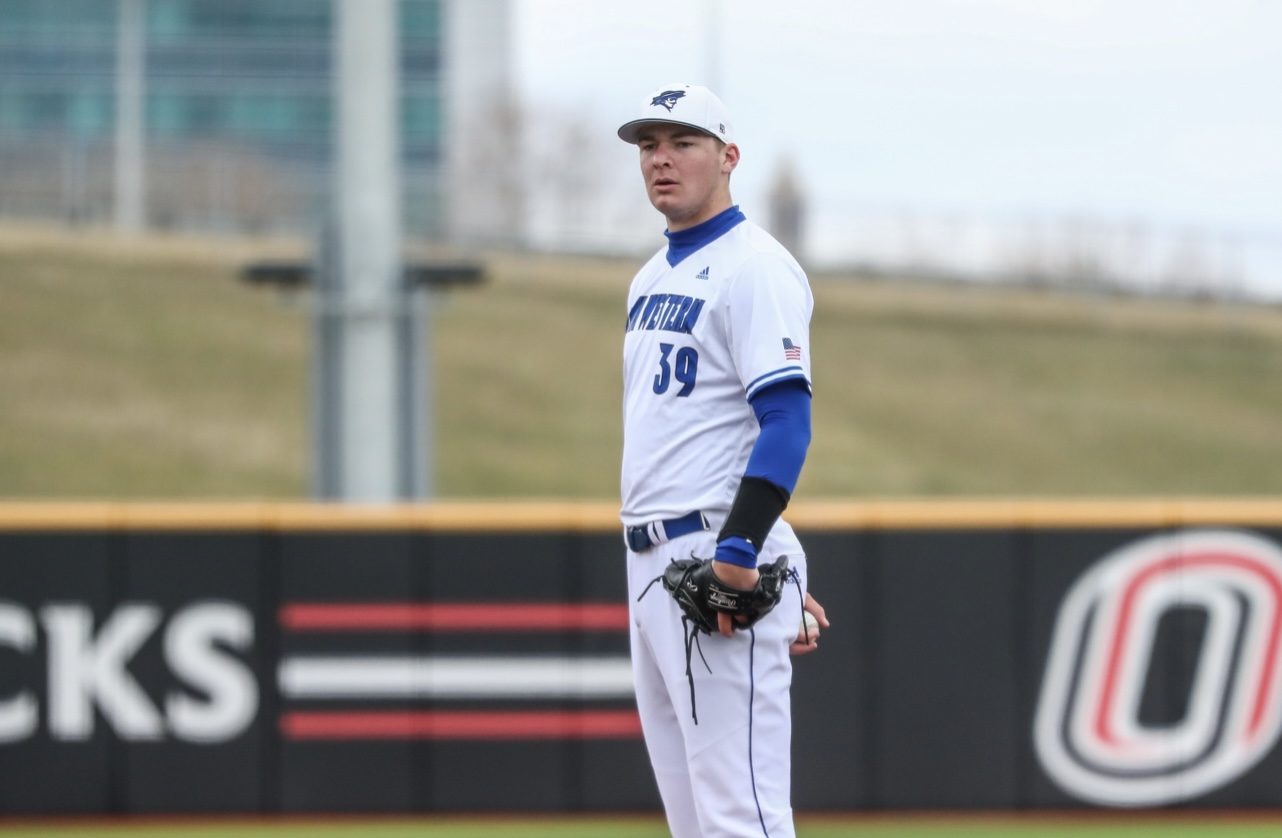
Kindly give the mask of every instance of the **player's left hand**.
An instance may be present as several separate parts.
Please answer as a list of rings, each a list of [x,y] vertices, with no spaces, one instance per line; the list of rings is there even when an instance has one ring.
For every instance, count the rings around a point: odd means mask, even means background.
[[[810,653],[818,649],[819,630],[830,626],[823,607],[807,592],[804,605],[804,611],[814,616],[819,628],[807,631],[804,625],[804,613],[803,617],[803,625],[799,628],[797,636],[789,648],[790,654],[796,656]]]
[[[682,613],[683,626],[691,627],[690,632],[717,633],[732,637],[735,627],[750,627],[773,611],[783,595],[783,589],[789,578],[789,564],[786,556],[780,556],[774,563],[744,570],[733,565],[719,572],[716,559],[672,559],[661,574],[649,583],[661,582]],[[751,588],[736,587],[755,577]],[[728,615],[734,619],[722,620],[718,618]],[[648,586],[637,599],[645,596]]]

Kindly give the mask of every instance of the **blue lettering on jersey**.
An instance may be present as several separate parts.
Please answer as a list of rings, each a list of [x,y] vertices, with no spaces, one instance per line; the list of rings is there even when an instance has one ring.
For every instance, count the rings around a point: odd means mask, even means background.
[[[683,295],[669,294],[654,294],[639,297],[633,305],[628,317],[627,331],[640,330],[659,330],[687,334],[691,334],[706,300]]]

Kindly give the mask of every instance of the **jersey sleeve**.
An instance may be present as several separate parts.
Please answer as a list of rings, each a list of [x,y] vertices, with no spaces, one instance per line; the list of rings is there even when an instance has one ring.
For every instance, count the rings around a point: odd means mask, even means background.
[[[772,253],[759,253],[745,263],[736,276],[730,288],[726,327],[733,358],[747,397],[751,398],[764,387],[787,380],[803,380],[809,388],[811,382],[809,343],[809,326],[813,305],[813,298],[805,275],[794,262]]]

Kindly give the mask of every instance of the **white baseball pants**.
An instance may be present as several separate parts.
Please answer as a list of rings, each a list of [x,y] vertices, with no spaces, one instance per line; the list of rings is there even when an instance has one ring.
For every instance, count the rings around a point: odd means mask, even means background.
[[[790,798],[791,750],[790,694],[792,666],[788,650],[800,627],[807,574],[804,554],[789,554],[789,564],[798,576],[785,587],[781,603],[751,630],[737,630],[734,637],[699,634],[689,662],[694,681],[693,707],[681,611],[658,581],[638,603],[637,598],[673,558],[713,555],[715,534],[700,531],[639,553],[627,551],[631,618],[631,652],[636,698],[646,744],[673,838],[791,838],[795,836]],[[774,562],[768,545],[759,562]]]

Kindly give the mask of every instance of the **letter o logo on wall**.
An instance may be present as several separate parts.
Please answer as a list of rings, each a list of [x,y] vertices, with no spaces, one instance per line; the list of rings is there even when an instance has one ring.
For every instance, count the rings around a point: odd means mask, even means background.
[[[1259,536],[1237,531],[1203,530],[1153,536],[1121,547],[1090,568],[1069,591],[1058,614],[1035,719],[1035,747],[1048,775],[1068,793],[1095,804],[1124,807],[1162,805],[1191,799],[1222,786],[1246,772],[1271,750],[1282,726],[1282,549]],[[1180,718],[1156,724],[1143,718],[1141,708],[1163,616],[1189,608],[1201,613],[1203,627]]]

